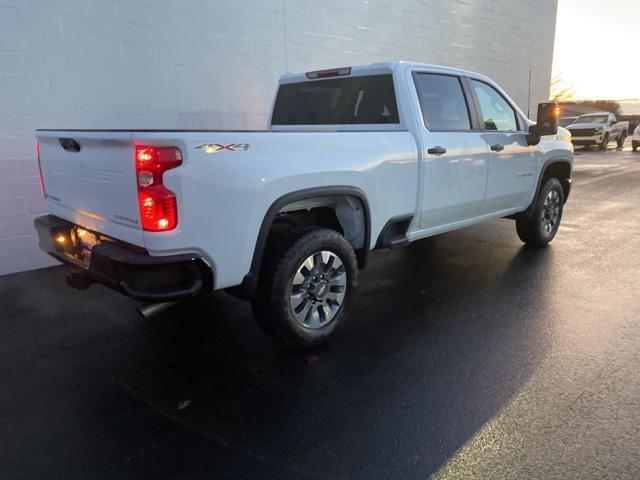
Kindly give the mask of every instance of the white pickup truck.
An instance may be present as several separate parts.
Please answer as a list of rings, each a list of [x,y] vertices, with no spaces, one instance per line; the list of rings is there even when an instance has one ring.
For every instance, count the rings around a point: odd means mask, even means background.
[[[96,281],[142,301],[156,302],[192,298],[221,288],[252,301],[256,319],[265,332],[292,347],[308,347],[326,341],[344,320],[359,276],[371,249],[397,247],[419,239],[501,217],[514,218],[520,239],[531,245],[544,246],[556,236],[571,185],[573,150],[567,130],[558,129],[555,105],[540,104],[537,125],[527,119],[506,93],[488,77],[466,71],[416,63],[396,62],[283,75],[273,106],[270,131],[64,130],[37,130],[41,182],[50,214],[35,220],[42,249],[75,268],[67,282],[81,289]]]
[[[592,113],[581,115],[571,124],[566,127],[572,135],[572,143],[577,146],[590,146],[597,145],[600,149],[604,150],[611,141],[616,141],[618,147],[622,147],[629,132],[629,122],[625,121],[618,122],[615,115],[610,112],[603,112],[599,113]]]

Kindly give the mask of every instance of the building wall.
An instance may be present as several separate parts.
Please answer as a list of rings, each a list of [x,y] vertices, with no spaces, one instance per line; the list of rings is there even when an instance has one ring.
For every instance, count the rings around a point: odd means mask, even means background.
[[[150,128],[249,129],[264,128],[279,73],[400,59],[462,67],[487,74],[499,82],[526,112],[530,68],[532,72],[531,105],[547,98],[551,68],[557,0],[119,0],[0,0],[0,274],[51,265],[52,261],[38,251],[32,224],[33,218],[45,212],[39,186],[33,134],[36,128]]]

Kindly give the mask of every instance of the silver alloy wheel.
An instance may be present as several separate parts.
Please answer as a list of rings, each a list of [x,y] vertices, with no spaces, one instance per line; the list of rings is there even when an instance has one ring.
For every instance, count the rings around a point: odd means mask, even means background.
[[[548,236],[553,233],[558,224],[560,213],[560,196],[557,190],[551,190],[547,195],[542,206],[541,223],[543,233]]]
[[[347,287],[347,275],[344,264],[335,253],[324,250],[310,255],[298,268],[292,281],[289,303],[296,321],[303,327],[315,330],[324,327],[333,320],[343,304]]]

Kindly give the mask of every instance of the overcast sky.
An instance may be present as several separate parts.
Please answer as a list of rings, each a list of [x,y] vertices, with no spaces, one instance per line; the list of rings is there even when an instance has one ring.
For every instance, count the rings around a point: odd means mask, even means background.
[[[555,75],[560,75],[563,84],[575,87],[575,98],[623,99],[640,97],[640,0],[559,0],[553,70]]]

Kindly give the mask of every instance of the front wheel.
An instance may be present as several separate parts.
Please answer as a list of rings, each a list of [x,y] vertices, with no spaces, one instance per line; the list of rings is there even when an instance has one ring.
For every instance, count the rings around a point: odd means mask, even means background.
[[[601,150],[605,150],[607,147],[609,143],[609,133],[605,134],[602,141],[599,145],[599,149]]]
[[[341,234],[331,229],[319,228],[290,233],[289,238],[265,253],[276,257],[267,260],[262,270],[257,292],[252,305],[257,322],[266,333],[281,340],[291,348],[308,348],[328,341],[347,316],[349,300],[357,283],[357,261],[352,247]]]
[[[564,202],[564,192],[561,184],[559,180],[555,178],[549,178],[545,182],[540,190],[532,209],[522,213],[516,217],[516,228],[519,238],[526,244],[537,246],[542,246],[546,245],[553,240],[558,230],[562,217]]]

